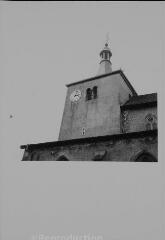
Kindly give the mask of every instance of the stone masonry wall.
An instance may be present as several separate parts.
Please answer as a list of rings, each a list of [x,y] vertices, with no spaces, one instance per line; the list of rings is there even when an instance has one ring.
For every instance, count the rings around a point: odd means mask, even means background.
[[[148,136],[137,138],[132,138],[117,140],[110,140],[90,143],[86,143],[76,144],[57,146],[49,148],[36,149],[30,150],[25,150],[24,157],[23,155],[23,160],[55,161],[60,159],[60,157],[64,157],[72,161],[90,161],[94,160],[111,161],[134,161],[137,155],[144,151],[149,153],[157,159],[157,136]]]
[[[151,108],[134,109],[126,110],[121,112],[121,124],[122,132],[126,133],[129,132],[136,132],[148,130],[147,127],[148,125],[146,124],[150,124],[152,129],[152,122],[150,120],[148,123],[148,118],[152,116],[153,117],[153,121],[155,124],[154,126],[153,124],[153,129],[156,128],[157,128],[157,108],[155,107],[149,107]]]

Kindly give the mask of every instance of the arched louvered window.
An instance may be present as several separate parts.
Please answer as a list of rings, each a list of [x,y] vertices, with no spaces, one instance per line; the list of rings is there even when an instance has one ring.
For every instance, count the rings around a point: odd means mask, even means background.
[[[94,86],[93,89],[93,98],[96,99],[98,94],[97,90],[97,86]]]
[[[86,91],[86,100],[91,100],[92,98],[92,91],[89,87]]]

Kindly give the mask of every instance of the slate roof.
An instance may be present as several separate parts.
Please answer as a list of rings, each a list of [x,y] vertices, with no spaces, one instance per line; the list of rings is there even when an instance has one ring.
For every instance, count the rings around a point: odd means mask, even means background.
[[[148,94],[142,95],[132,96],[125,104],[121,106],[121,109],[130,109],[138,107],[143,107],[156,106],[157,104],[157,93],[150,93],[152,94]]]

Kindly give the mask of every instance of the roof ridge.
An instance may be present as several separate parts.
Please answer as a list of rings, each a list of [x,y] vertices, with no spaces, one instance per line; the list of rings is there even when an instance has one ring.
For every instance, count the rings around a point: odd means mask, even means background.
[[[137,97],[149,95],[156,94],[157,96],[157,93],[155,91],[154,93],[150,93],[137,95]]]

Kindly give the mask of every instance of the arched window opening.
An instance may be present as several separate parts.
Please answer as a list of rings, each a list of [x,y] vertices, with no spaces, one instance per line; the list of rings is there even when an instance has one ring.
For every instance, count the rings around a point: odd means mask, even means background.
[[[91,100],[92,98],[92,91],[89,87],[86,91],[86,100]]]
[[[107,154],[107,151],[105,150],[103,151],[99,151],[95,153],[93,159],[91,160],[96,161],[104,161]]]
[[[63,155],[59,157],[56,161],[69,161],[69,159]]]
[[[93,89],[93,98],[96,99],[98,94],[97,91],[97,86],[94,86]]]
[[[157,160],[154,156],[149,153],[143,153],[139,155],[135,160],[135,162],[157,162]]]

